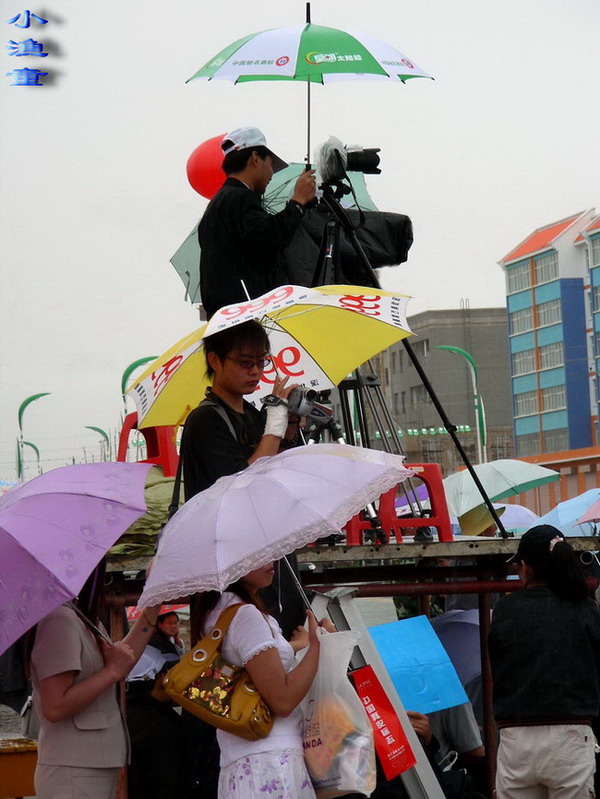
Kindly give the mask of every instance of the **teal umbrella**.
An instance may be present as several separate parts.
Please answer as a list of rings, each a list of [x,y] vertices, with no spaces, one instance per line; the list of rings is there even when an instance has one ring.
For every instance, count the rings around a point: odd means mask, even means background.
[[[187,295],[192,303],[197,303],[201,302],[200,291],[200,248],[198,238],[198,223],[183,242],[170,260],[185,286]],[[264,198],[264,206],[269,212],[274,213],[282,210],[292,194],[295,183],[300,174],[305,170],[305,165],[297,163],[291,163],[288,167],[273,175]],[[341,202],[346,209],[360,209],[370,211],[378,210],[367,191],[364,174],[359,172],[349,172],[348,176],[353,186],[357,202],[349,195]]]
[[[486,463],[474,465],[474,469],[491,501],[495,501],[523,493],[542,485],[559,480],[559,472],[531,463],[514,459],[500,459]],[[443,484],[449,509],[457,517],[482,504],[482,497],[469,471],[463,470],[444,478]]]

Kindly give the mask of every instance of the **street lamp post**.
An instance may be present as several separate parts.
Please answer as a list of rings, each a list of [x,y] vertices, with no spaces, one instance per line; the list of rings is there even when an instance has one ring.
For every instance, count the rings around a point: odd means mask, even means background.
[[[25,399],[21,404],[18,411],[19,437],[17,440],[16,466],[17,470],[17,479],[22,482],[24,479],[24,445],[32,446],[24,441],[23,430],[23,416],[26,408],[33,402],[45,396],[49,396],[49,391],[32,395]],[[38,451],[38,470],[40,467]]]
[[[112,455],[111,451],[109,435],[101,428],[94,426],[89,425],[84,428],[89,429],[97,433],[101,436],[101,457],[104,462],[111,460]]]
[[[479,463],[487,462],[486,443],[487,436],[485,416],[485,411],[482,398],[478,392],[477,377],[477,370],[475,361],[471,354],[459,347],[447,345],[438,345],[438,349],[446,350],[462,356],[466,360],[471,379],[473,391],[473,398],[476,417],[476,434],[478,458]]]

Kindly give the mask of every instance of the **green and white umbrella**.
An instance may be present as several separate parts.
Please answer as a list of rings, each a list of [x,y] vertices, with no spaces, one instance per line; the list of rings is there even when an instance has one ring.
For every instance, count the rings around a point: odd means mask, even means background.
[[[404,54],[389,44],[368,35],[352,31],[308,24],[267,30],[241,38],[218,53],[190,78],[222,79],[238,82],[261,80],[299,80],[322,84],[333,80],[377,78],[404,82],[415,77],[431,77]]]
[[[515,495],[521,494],[547,483],[559,480],[559,472],[531,463],[514,459],[500,459],[489,462],[475,465],[474,469],[485,491],[493,502]],[[469,471],[464,470],[446,477],[443,481],[444,490],[450,512],[457,517],[482,504],[482,497]]]
[[[308,114],[307,161],[310,161],[310,83],[324,84],[331,81],[372,79],[379,80],[390,80],[403,83],[412,78],[432,78],[410,58],[392,46],[372,36],[353,31],[314,25],[310,22],[310,9],[307,3],[307,24],[261,31],[242,38],[222,50],[195,73],[188,81],[199,78],[211,80],[220,79],[236,82],[290,80],[307,82]]]

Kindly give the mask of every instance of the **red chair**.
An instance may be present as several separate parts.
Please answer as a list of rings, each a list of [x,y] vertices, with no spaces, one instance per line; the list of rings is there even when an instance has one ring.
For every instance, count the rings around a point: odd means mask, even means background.
[[[144,437],[146,443],[147,457],[141,462],[150,463],[162,466],[164,477],[171,477],[176,475],[179,458],[175,442],[175,428],[171,426],[144,427],[140,431]],[[126,461],[129,436],[132,430],[137,429],[137,413],[133,412],[126,416],[120,433],[117,460],[121,462]]]
[[[437,529],[438,541],[447,542],[453,542],[453,537],[449,513],[444,490],[442,472],[440,465],[435,463],[423,463],[419,464],[405,464],[407,468],[415,472],[417,477],[426,485],[429,497],[430,505],[429,515],[421,517],[410,517],[398,518],[395,505],[397,489],[393,488],[381,496],[379,504],[379,516],[384,530],[393,532],[397,542],[402,542],[401,529],[406,528],[433,527]]]

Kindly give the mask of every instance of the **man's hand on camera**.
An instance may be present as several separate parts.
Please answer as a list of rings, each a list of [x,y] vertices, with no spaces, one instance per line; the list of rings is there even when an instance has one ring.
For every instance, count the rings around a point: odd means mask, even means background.
[[[316,192],[316,185],[315,170],[311,169],[302,173],[295,184],[294,193],[290,199],[304,206],[311,202],[315,196]]]
[[[296,388],[298,388],[298,384],[293,384],[287,385],[289,379],[287,376],[282,378],[278,377],[276,379],[271,393],[276,396],[279,396],[285,399],[287,399],[290,393]]]
[[[288,377],[281,378],[277,377],[275,381],[271,394],[276,397],[280,397],[287,402],[277,405],[267,405],[267,419],[264,432],[264,435],[272,435],[280,438],[284,438],[288,424],[287,399],[292,390],[298,386],[294,384],[287,385]]]

